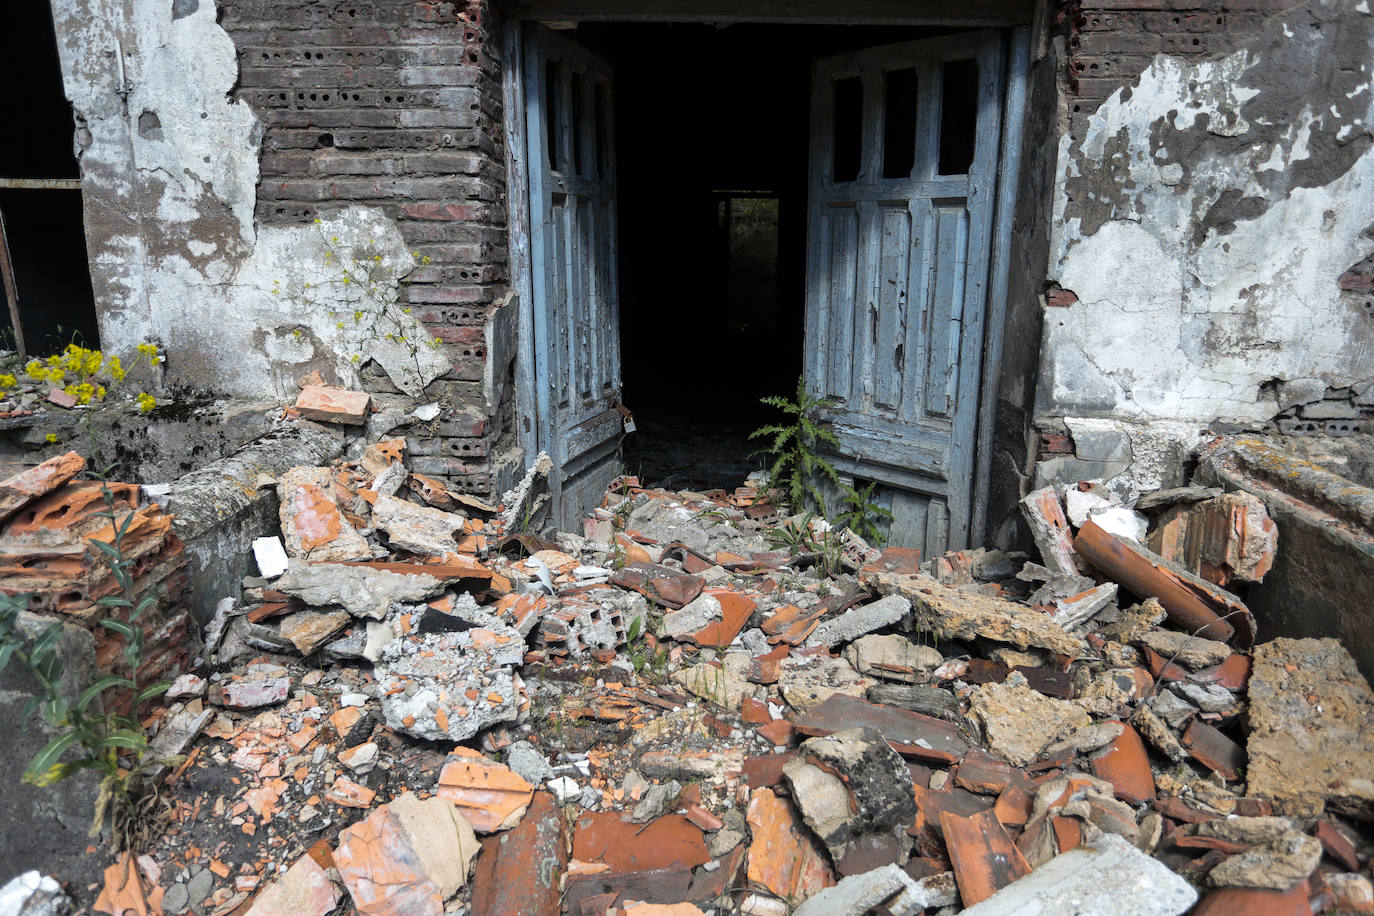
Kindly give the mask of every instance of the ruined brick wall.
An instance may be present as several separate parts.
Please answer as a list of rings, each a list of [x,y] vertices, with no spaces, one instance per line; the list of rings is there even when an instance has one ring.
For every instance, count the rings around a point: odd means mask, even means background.
[[[255,218],[259,226],[309,224],[318,214],[357,204],[378,208],[397,225],[409,249],[431,260],[411,274],[403,293],[415,315],[442,344],[454,368],[426,393],[446,396],[459,412],[444,414],[429,439],[412,438],[410,465],[417,472],[444,476],[462,490],[485,493],[492,487],[487,461],[496,434],[483,408],[484,327],[492,307],[506,288],[507,270],[499,38],[485,1],[387,0],[366,3],[344,0],[220,0],[221,22],[236,46],[240,79],[234,95],[250,105],[264,128]],[[383,372],[364,372],[364,382],[375,394],[393,392]]]
[[[1058,17],[1068,36],[1068,112],[1072,137],[1083,138],[1087,119],[1108,96],[1140,75],[1158,52],[1194,59],[1229,53],[1254,36],[1268,17],[1297,5],[1301,0],[1071,0],[1059,4]]]

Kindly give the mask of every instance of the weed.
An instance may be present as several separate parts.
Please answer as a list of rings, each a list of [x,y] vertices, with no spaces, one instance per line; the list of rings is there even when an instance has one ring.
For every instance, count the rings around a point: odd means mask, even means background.
[[[31,699],[19,717],[24,726],[36,710],[57,735],[31,759],[21,779],[34,786],[49,787],[85,769],[96,769],[102,776],[90,833],[96,837],[104,825],[110,824],[116,853],[129,847],[140,825],[141,813],[146,811],[144,776],[150,765],[166,761],[146,761],[147,739],[140,725],[142,705],[168,690],[170,682],[141,683],[138,673],[144,663],[144,639],[140,619],[156,603],[156,593],[136,597],[132,569],[135,561],[125,553],[124,540],[136,516],[130,511],[119,521],[113,489],[109,487],[111,468],[87,474],[99,482],[106,509],[100,516],[109,519],[114,535],[109,543],[91,537],[89,543],[102,552],[123,594],[100,598],[97,603],[112,613],[99,624],[125,639],[122,659],[131,676],[105,674],[86,687],[73,705],[59,690],[65,664],[59,650],[64,625],[57,621],[45,628],[26,651],[22,635],[16,632],[20,613],[28,607],[32,595],[0,596],[0,671],[14,658],[27,667],[42,692]],[[132,697],[128,715],[112,711],[125,694]],[[75,748],[78,756],[64,762],[61,758]]]
[[[751,432],[749,438],[771,439],[763,449],[773,460],[768,472],[770,484],[783,490],[794,511],[813,509],[825,515],[825,502],[816,483],[818,475],[823,475],[836,485],[840,486],[840,477],[832,464],[818,452],[824,444],[839,449],[839,439],[816,417],[819,411],[831,405],[827,399],[813,397],[807,392],[804,378],[799,378],[794,401],[781,396],[763,397],[761,403],[780,409],[790,419],[784,423],[765,425]]]
[[[894,516],[889,510],[877,504],[873,498],[876,482],[870,482],[861,490],[845,484],[841,484],[842,501],[845,508],[835,519],[837,526],[848,528],[875,547],[881,547],[887,537],[879,526],[880,521],[892,522]]]

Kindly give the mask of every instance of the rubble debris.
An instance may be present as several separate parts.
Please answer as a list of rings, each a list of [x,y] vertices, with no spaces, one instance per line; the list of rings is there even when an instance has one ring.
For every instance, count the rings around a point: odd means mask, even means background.
[[[436,575],[413,573],[402,574],[367,566],[338,563],[310,563],[294,560],[276,584],[277,591],[297,597],[312,607],[340,606],[356,617],[381,620],[389,615],[394,604],[423,601],[434,596],[450,581],[458,577],[441,578]]]
[[[1249,716],[1247,794],[1272,800],[1276,812],[1310,818],[1327,809],[1364,818],[1374,816],[1374,737],[1368,725],[1374,718],[1374,692],[1359,672],[1349,652],[1334,639],[1299,639],[1279,638],[1255,647],[1253,671],[1248,684]]]
[[[534,787],[505,766],[489,760],[476,751],[458,746],[444,766],[435,789],[436,795],[452,803],[478,833],[490,833],[511,827],[522,817],[532,799]]]
[[[303,388],[296,401],[295,407],[303,419],[347,425],[361,425],[366,422],[372,399],[370,395],[365,392],[324,385],[310,385]]]
[[[442,914],[443,900],[463,884],[477,842],[451,804],[437,798],[422,802],[408,793],[389,804],[380,805],[365,818],[340,831],[338,844],[333,853],[333,862],[358,911],[371,916],[400,913],[415,914]]]
[[[945,586],[923,576],[901,576],[885,573],[862,573],[860,579],[862,584],[884,594],[898,594],[910,601],[913,608],[913,623],[916,628],[929,632],[941,639],[971,639],[979,637],[1010,644],[1022,649],[1034,646],[1071,657],[1086,654],[1088,647],[1082,639],[1069,634],[1042,614],[1012,600],[976,594]]]
[[[791,802],[767,788],[757,788],[751,794],[747,818],[753,837],[748,856],[748,878],[751,884],[767,890],[795,907],[834,883],[825,856],[824,848],[805,826]]]
[[[940,653],[932,647],[918,644],[899,634],[884,635],[865,635],[851,642],[843,651],[843,657],[860,673],[889,680],[912,684],[929,678],[930,674],[945,661]]]
[[[942,811],[939,816],[940,826],[954,871],[961,899],[966,906],[971,907],[993,895],[997,891],[1029,873],[1032,868],[990,809],[966,818]]]
[[[384,646],[375,670],[382,701],[382,710],[390,727],[427,740],[464,741],[491,725],[516,719],[524,702],[522,681],[513,669],[522,662],[525,644],[516,631],[498,623],[463,631],[401,636]]]
[[[1053,486],[1047,486],[1026,496],[1020,503],[1022,514],[1039,549],[1046,568],[1057,575],[1078,576],[1080,571],[1071,529],[1058,496]]]
[[[902,836],[917,814],[908,767],[888,745],[881,732],[873,728],[854,728],[803,741],[798,754],[782,768],[806,823],[829,850],[835,863],[843,862],[847,847],[865,834]],[[892,847],[893,861],[901,860],[905,842]]]
[[[534,792],[527,815],[513,829],[484,837],[473,882],[473,913],[510,914],[551,914],[559,912],[561,895],[560,882],[567,872],[568,855],[561,812],[548,792]]]
[[[794,916],[862,916],[881,906],[894,916],[910,916],[932,905],[929,895],[896,864],[889,864],[864,873],[847,877],[812,897],[794,911]]]
[[[832,648],[841,643],[849,643],[880,628],[894,625],[906,618],[911,610],[911,603],[899,595],[888,595],[875,602],[847,611],[837,617],[824,620],[805,640],[805,646],[824,646]]]
[[[897,708],[879,706],[838,692],[816,707],[805,710],[794,718],[793,723],[800,734],[823,736],[850,729],[867,727],[878,731],[893,748],[903,755],[939,763],[954,763],[966,753],[970,747],[953,724],[943,720]]]
[[[1117,835],[1105,834],[1091,843],[1060,854],[1030,873],[963,911],[968,916],[1058,916],[1069,911],[1082,916],[1180,916],[1196,903],[1198,894],[1185,880]]]
[[[1197,575],[1222,587],[1234,582],[1246,583],[1261,582],[1273,564],[1277,550],[1278,530],[1263,503],[1251,493],[1236,491],[1189,505],[1170,508],[1158,518],[1148,541],[1149,548],[1164,558],[1175,562]]]
[[[86,469],[86,460],[73,450],[62,455],[47,459],[41,463],[11,476],[0,483],[0,521],[7,519],[21,508],[38,498],[59,489]]]
[[[392,548],[409,552],[418,556],[442,558],[458,553],[458,543],[453,536],[464,529],[467,520],[461,515],[415,504],[389,495],[379,494],[372,503],[371,520],[373,525],[385,533]]]
[[[982,685],[973,694],[969,712],[970,716],[981,723],[991,751],[1015,766],[1027,766],[1057,739],[1074,730],[1091,724],[1091,717],[1076,703],[1047,697],[1030,688],[1018,674],[1019,682],[1010,677],[1002,684],[991,683]]]
[[[1238,634],[1243,644],[1248,645],[1254,641],[1255,625],[1249,610],[1233,595],[1132,542],[1110,534],[1089,520],[1079,530],[1074,542],[1078,552],[1095,567],[1140,597],[1158,597],[1173,621],[1192,633],[1227,643]]]
[[[368,560],[372,555],[371,547],[344,516],[335,498],[335,478],[330,468],[296,467],[286,472],[278,479],[279,511],[282,534],[288,556],[320,561]]]
[[[1152,630],[1139,636],[1139,641],[1166,659],[1176,662],[1193,671],[1198,671],[1218,665],[1231,656],[1231,649],[1225,643],[1172,630]]]
[[[320,865],[308,855],[302,855],[290,868],[257,896],[244,916],[323,916],[335,909],[340,896],[337,888]]]
[[[0,913],[11,914],[15,916],[64,916],[71,911],[71,902],[58,883],[52,877],[40,874],[37,870],[31,870],[14,877],[0,888]]]
[[[301,611],[282,618],[279,624],[279,632],[282,637],[290,641],[302,655],[312,655],[348,625],[353,618],[346,610],[327,613],[308,611]]]
[[[1244,887],[1286,891],[1313,873],[1321,859],[1322,849],[1319,840],[1292,830],[1287,835],[1223,859],[1207,873],[1209,882],[1216,887]]]

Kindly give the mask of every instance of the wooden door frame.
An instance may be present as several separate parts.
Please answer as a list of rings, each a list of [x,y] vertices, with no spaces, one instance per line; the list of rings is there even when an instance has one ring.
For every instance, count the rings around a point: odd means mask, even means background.
[[[744,17],[738,3],[691,2],[675,4],[672,20],[704,22],[744,21],[774,24],[840,23],[844,24],[979,25],[1010,27],[992,230],[992,247],[974,448],[974,476],[968,540],[973,545],[986,539],[992,451],[1007,302],[1016,199],[1023,180],[1021,157],[1030,66],[1031,9],[1008,0],[984,6],[984,17],[975,22],[936,16],[938,4],[895,2],[867,6],[872,18],[829,17],[803,3],[781,4],[795,9]],[[624,3],[590,0],[555,16],[536,0],[508,2],[502,28],[502,83],[505,136],[510,286],[517,294],[519,336],[515,364],[516,425],[527,468],[554,440],[550,417],[539,415],[536,385],[530,234],[530,203],[524,80],[523,22],[540,18],[638,22],[663,21],[667,12],[633,13]]]

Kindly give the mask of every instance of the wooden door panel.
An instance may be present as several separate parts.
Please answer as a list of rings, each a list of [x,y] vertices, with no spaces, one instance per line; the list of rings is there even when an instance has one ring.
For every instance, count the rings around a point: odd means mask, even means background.
[[[826,414],[840,441],[836,465],[846,478],[879,482],[895,516],[890,533],[894,543],[922,547],[927,553],[963,542],[968,533],[981,354],[1003,84],[1003,45],[996,32],[979,33],[886,46],[819,60],[814,70],[807,297],[807,379],[809,391],[833,402]]]
[[[567,39],[532,23],[524,35],[524,87],[530,218],[530,264],[538,443],[555,462],[550,478],[555,523],[571,531],[583,513],[598,502],[615,469],[614,456],[622,430],[619,413],[614,410],[620,391],[620,356],[615,224],[615,176],[609,64]]]

